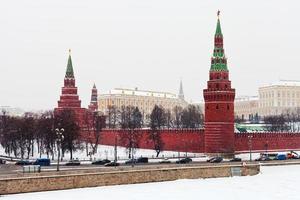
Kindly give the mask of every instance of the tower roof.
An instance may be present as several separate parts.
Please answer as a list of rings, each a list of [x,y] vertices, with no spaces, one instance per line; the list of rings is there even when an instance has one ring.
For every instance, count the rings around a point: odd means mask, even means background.
[[[180,85],[179,92],[179,96],[178,94],[179,99],[180,99],[184,100],[184,96],[183,87],[182,80],[180,80]]]
[[[214,50],[212,59],[211,63],[211,67],[210,70],[213,71],[228,71],[227,64],[227,59],[225,56],[225,52],[223,46],[223,37],[221,27],[220,19],[219,14],[220,16],[220,11],[218,11],[217,16],[218,16],[216,29],[215,36]]]
[[[222,36],[222,33],[220,21],[219,15],[220,17],[220,11],[218,11],[217,14],[218,17],[216,29],[215,36],[218,35]]]
[[[71,50],[69,50],[69,55],[68,59],[67,68],[65,76],[65,78],[74,78],[74,73],[72,63],[71,54]]]

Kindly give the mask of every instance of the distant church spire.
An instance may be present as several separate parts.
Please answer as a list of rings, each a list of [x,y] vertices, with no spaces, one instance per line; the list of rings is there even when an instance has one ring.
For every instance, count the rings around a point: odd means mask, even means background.
[[[179,99],[184,100],[184,96],[183,87],[182,80],[180,80],[180,85],[178,97]]]

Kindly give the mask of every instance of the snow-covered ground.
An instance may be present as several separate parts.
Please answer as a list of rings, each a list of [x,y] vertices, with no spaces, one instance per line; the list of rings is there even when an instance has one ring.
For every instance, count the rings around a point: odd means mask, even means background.
[[[73,158],[76,159],[84,160],[88,160],[93,159],[91,160],[100,159],[105,159],[105,158],[113,160],[115,153],[114,155],[115,150],[113,146],[99,145],[98,146],[97,151],[95,155],[89,156],[87,154],[86,148],[84,148],[73,153]],[[136,149],[134,152],[134,157],[142,157],[140,156],[151,158],[155,158],[156,154],[155,150],[145,149]],[[167,151],[162,151],[159,156],[160,158],[167,157],[178,157],[178,155],[182,157],[185,156],[185,152],[181,152]],[[128,159],[128,151],[126,148],[122,147],[117,147],[117,153],[118,159]],[[196,153],[187,153],[188,158],[189,157],[198,157],[203,155],[204,154]],[[39,158],[40,155],[39,155],[37,151],[37,147],[35,145],[34,152],[34,156],[29,159],[34,159]],[[69,160],[70,157],[68,151],[64,156],[64,160]],[[0,155],[6,155],[3,148],[0,145]],[[46,154],[42,154],[41,158],[46,158],[47,156]],[[55,159],[56,157],[57,156],[55,151]]]
[[[300,166],[294,165],[292,166],[284,166],[262,167],[260,175],[243,177],[216,178],[206,179],[184,180],[180,180],[168,182],[152,183],[130,185],[110,186],[69,190],[33,193],[3,196],[0,200],[17,200],[21,199],[32,200],[55,200],[60,199],[69,200],[80,200],[88,198],[92,199],[127,200],[151,200],[155,199],[160,200],[205,199],[240,200],[300,200],[300,194],[299,190],[300,184]]]

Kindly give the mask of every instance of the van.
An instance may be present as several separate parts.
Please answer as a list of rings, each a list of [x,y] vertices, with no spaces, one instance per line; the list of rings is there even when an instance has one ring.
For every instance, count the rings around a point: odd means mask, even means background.
[[[44,158],[39,158],[41,159],[38,159],[32,164],[36,165],[45,166],[50,166],[50,159]]]

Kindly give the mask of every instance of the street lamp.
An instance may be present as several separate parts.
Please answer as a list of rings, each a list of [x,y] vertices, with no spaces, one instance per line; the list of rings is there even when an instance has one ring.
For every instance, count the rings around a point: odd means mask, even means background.
[[[55,130],[57,137],[57,144],[58,154],[57,167],[57,171],[59,171],[60,154],[61,144],[62,140],[63,142],[64,136],[63,134],[64,130],[62,127],[61,129],[57,128]]]
[[[250,157],[250,163],[252,160],[252,141],[253,135],[249,135],[248,138],[249,145]]]

